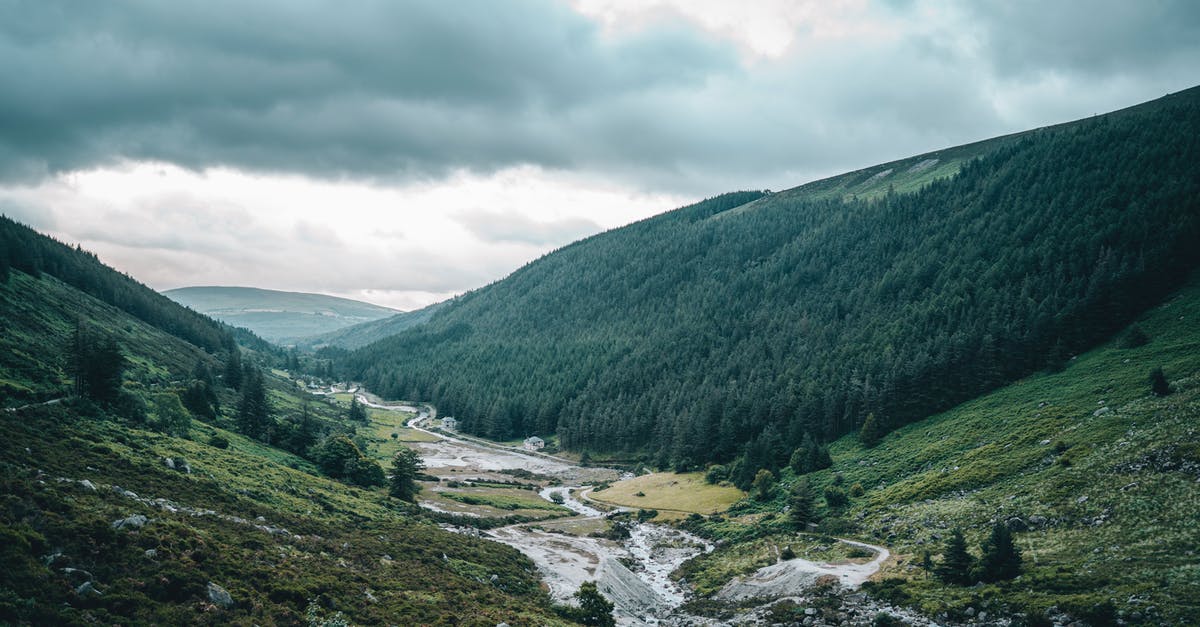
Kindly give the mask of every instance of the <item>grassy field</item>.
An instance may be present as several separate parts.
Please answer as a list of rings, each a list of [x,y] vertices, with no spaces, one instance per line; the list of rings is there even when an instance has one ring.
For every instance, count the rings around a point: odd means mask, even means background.
[[[673,574],[676,579],[685,578],[698,594],[705,596],[713,594],[735,577],[748,574],[779,561],[784,550],[789,547],[797,557],[820,563],[864,562],[869,560],[874,554],[837,541],[830,537],[804,533],[783,533],[729,545],[691,560]]]
[[[618,482],[603,490],[591,492],[591,499],[614,505],[687,513],[714,514],[724,511],[732,504],[746,495],[735,487],[710,485],[705,482],[701,473],[653,473]]]
[[[1123,349],[1120,334],[1107,344],[1071,360],[1063,372],[1038,374],[890,434],[875,448],[864,448],[853,435],[831,444],[834,467],[811,475],[819,490],[839,479],[844,488],[859,483],[866,492],[839,511],[820,505],[828,529],[887,545],[897,554],[873,589],[878,594],[930,613],[962,618],[965,608],[986,605],[1039,614],[1051,605],[1097,623],[1118,611],[1188,625],[1200,621],[1200,463],[1200,284],[1194,279],[1184,290],[1147,313],[1136,324],[1151,340],[1143,346]],[[976,587],[947,586],[925,576],[919,565],[926,550],[937,560],[951,528],[962,527],[973,555],[995,521],[1014,521],[1016,542],[1024,554],[1024,572],[1019,580]],[[718,537],[749,538],[786,529],[786,517],[742,523],[734,519],[705,523],[706,531]],[[733,513],[782,512],[793,475],[785,469],[783,484],[770,504],[738,503]],[[1148,372],[1162,366],[1175,392],[1163,398],[1151,396]]]

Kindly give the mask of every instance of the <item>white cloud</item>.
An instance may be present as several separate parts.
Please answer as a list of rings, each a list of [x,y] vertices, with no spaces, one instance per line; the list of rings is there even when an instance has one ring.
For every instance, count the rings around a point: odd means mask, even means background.
[[[426,305],[501,278],[527,261],[585,235],[624,224],[684,204],[684,198],[659,194],[643,194],[573,175],[524,165],[483,176],[460,171],[447,179],[385,187],[353,181],[317,181],[297,176],[257,175],[221,168],[197,172],[164,163],[126,163],[116,167],[67,173],[31,186],[0,188],[0,207],[23,209],[9,212],[58,238],[95,251],[101,259],[159,289],[191,285],[248,285],[276,289],[330,293],[405,309]]]

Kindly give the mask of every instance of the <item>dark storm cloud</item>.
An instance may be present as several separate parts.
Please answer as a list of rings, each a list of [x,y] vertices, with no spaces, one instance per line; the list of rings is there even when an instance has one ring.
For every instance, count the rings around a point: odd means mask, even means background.
[[[712,192],[771,183],[795,184],[807,177],[1012,131],[1049,115],[1081,115],[1161,95],[1162,87],[1188,87],[1200,62],[1197,2],[1003,2],[948,5],[966,17],[916,35],[906,35],[925,3],[893,2],[876,7],[899,34],[826,43],[777,59],[744,64],[735,45],[677,23],[662,23],[612,36],[562,3],[544,2],[120,2],[37,1],[0,4],[0,180],[20,181],[124,159],[163,160],[194,168],[221,165],[242,169],[384,180],[438,177],[457,167],[483,172],[525,163],[610,176],[643,188]],[[1004,119],[990,95],[1029,74],[1051,72],[1065,80],[1068,93],[1052,103],[1035,97],[1018,118]],[[1088,85],[1125,80],[1077,112],[1063,99],[1089,100]],[[963,49],[959,36],[978,42],[978,51]]]
[[[160,159],[194,167],[222,164],[253,169],[296,171],[325,176],[427,174],[453,167],[488,169],[519,162],[569,166],[573,160],[569,118],[578,107],[627,92],[701,83],[710,72],[737,66],[731,51],[684,30],[669,30],[608,44],[591,22],[558,4],[466,2],[346,3],[61,3],[37,1],[0,7],[0,158],[8,178],[84,167],[116,158]]]

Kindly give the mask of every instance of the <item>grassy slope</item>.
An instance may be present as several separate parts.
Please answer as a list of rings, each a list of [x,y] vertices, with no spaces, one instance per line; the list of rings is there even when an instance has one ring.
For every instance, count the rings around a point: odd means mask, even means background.
[[[616,505],[688,513],[712,514],[723,511],[746,494],[735,487],[706,484],[702,473],[653,473],[618,482],[601,491],[593,491],[590,495],[593,500]]]
[[[189,439],[175,438],[111,422],[84,406],[60,404],[0,413],[0,564],[0,623],[69,624],[90,622],[133,624],[292,624],[303,621],[311,598],[318,600],[317,614],[332,615],[337,609],[358,624],[559,624],[548,608],[532,563],[508,547],[442,531],[378,489],[359,489],[318,476],[310,462],[214,426],[194,421]],[[66,387],[60,356],[76,317],[116,335],[132,364],[125,385],[136,392],[180,379],[205,353],[45,276],[39,281],[17,272],[0,290],[0,322],[5,328],[0,377],[30,400],[61,397]],[[267,377],[273,403],[281,414],[299,410],[301,394],[292,383]],[[211,580],[231,592],[236,605],[222,610],[209,603],[205,587]],[[111,523],[139,513],[152,521],[138,530],[114,530]],[[162,463],[165,457],[188,460],[193,474],[172,471]],[[74,592],[89,576],[102,595]],[[325,417],[341,410],[311,401],[312,411]],[[207,444],[215,434],[231,442],[226,450]],[[228,396],[222,400],[227,414],[234,403]]]
[[[0,397],[10,406],[62,396],[70,378],[63,372],[66,366],[65,351],[70,342],[78,319],[113,336],[125,350],[131,362],[127,378],[145,385],[165,383],[190,373],[198,361],[203,360],[219,372],[219,364],[202,350],[84,294],[48,275],[36,280],[22,272],[14,272],[7,283],[0,283],[0,325],[4,331],[0,336]]]
[[[1053,604],[1083,616],[1105,601],[1131,614],[1156,605],[1156,616],[1187,624],[1200,620],[1200,482],[1200,296],[1200,275],[1179,293],[1142,316],[1137,324],[1152,338],[1146,346],[1123,350],[1118,339],[1074,359],[1062,373],[1036,375],[888,435],[873,449],[865,448],[851,435],[832,444],[833,468],[811,475],[821,489],[840,472],[846,487],[860,482],[866,491],[844,512],[825,512],[851,526],[848,534],[889,545],[899,557],[885,568],[877,592],[936,614],[944,611],[954,615],[992,600],[1015,610],[1041,611]],[[970,588],[948,587],[926,577],[916,568],[925,549],[937,558],[949,529],[961,525],[974,555],[993,521],[1044,517],[1045,522],[1015,536],[1025,555],[1025,574],[1014,582]],[[712,531],[732,536],[748,533],[751,519],[756,527],[785,529],[784,516],[754,516],[709,525]],[[1176,392],[1164,399],[1150,396],[1147,374],[1156,366],[1163,367]],[[778,511],[784,503],[786,487],[766,510]],[[743,552],[730,549],[730,560]]]

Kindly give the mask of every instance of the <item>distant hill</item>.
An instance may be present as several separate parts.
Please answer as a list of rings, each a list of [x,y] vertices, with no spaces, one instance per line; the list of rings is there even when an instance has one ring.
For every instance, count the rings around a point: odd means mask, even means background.
[[[325,347],[334,347],[353,350],[427,322],[446,303],[442,302],[433,304],[418,310],[399,313],[392,316],[353,325],[333,331],[299,339],[296,343],[298,348],[313,350]]]
[[[826,440],[857,430],[872,413],[884,432],[931,415],[1040,369],[1061,367],[1071,356],[1099,343],[1180,285],[1200,258],[1200,87],[1114,113],[903,159],[775,193],[729,193],[572,244],[521,268],[505,279],[455,299],[427,323],[360,349],[340,362],[344,372],[391,398],[425,398],[459,419],[461,429],[499,439],[557,432],[566,449],[624,452],[661,466],[693,468],[714,462],[732,462],[734,482],[746,487],[758,468],[778,470],[807,434]]]
[[[303,338],[331,332],[365,322],[378,320],[397,314],[397,310],[354,300],[318,294],[291,292],[245,287],[202,286],[166,290],[163,294],[184,305],[234,326],[247,328],[267,340],[284,345],[294,344]]]

